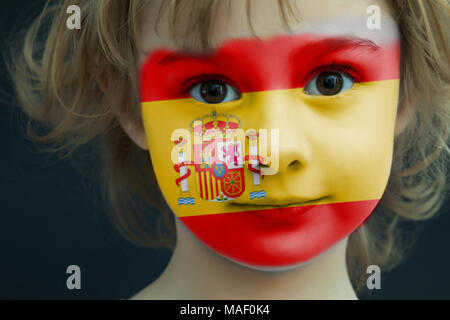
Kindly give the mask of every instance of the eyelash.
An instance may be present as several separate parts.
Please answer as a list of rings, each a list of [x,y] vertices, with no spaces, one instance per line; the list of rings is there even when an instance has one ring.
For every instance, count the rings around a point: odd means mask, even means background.
[[[200,74],[200,75],[187,79],[183,84],[183,93],[185,94],[189,94],[189,92],[192,88],[193,87],[198,84],[208,80],[220,80],[224,82],[233,87],[238,88],[232,81],[222,75],[218,74]]]
[[[315,69],[307,75],[306,79],[305,84],[309,83],[315,77],[319,74],[323,72],[330,71],[337,71],[345,73],[350,76],[352,80],[356,82],[359,77],[359,74],[356,70],[351,63],[347,63],[343,64],[334,61],[330,64],[321,66]],[[192,87],[198,84],[208,80],[221,80],[229,85],[234,87],[239,90],[238,86],[235,85],[231,80],[224,76],[219,74],[202,74],[195,76],[188,79],[183,83],[183,93],[188,94]]]
[[[321,66],[315,69],[311,72],[310,72],[306,78],[305,84],[309,83],[312,79],[318,75],[323,72],[330,71],[337,71],[345,73],[350,77],[353,81],[358,82],[360,75],[351,63],[346,63],[344,64],[338,63],[334,60],[331,64]]]

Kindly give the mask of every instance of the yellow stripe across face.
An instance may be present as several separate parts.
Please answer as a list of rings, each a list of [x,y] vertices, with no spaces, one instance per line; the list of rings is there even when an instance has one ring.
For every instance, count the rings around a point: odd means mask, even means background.
[[[387,80],[354,84],[354,88],[335,96],[308,96],[300,89],[291,89],[244,93],[240,100],[214,106],[217,112],[239,117],[244,131],[250,128],[277,129],[266,126],[272,123],[280,128],[280,139],[285,138],[284,131],[300,130],[293,143],[308,143],[312,155],[311,162],[304,166],[297,179],[284,175],[266,176],[263,181],[263,188],[270,199],[275,194],[280,195],[280,186],[287,186],[301,195],[310,193],[313,187],[319,189],[325,180],[332,196],[319,203],[331,203],[380,199],[383,193],[389,176],[395,127],[396,107],[398,102],[399,80]],[[177,205],[180,188],[174,181],[180,176],[174,169],[171,160],[172,148],[176,145],[170,140],[173,130],[181,128],[189,130],[189,125],[195,118],[199,118],[211,113],[212,108],[193,99],[142,102],[142,115],[153,166],[164,197],[175,214],[180,217],[186,216],[229,212],[228,202],[219,203],[200,199],[198,183],[203,183],[203,190],[216,190],[211,187],[209,177],[199,178],[193,165],[188,167],[197,178],[188,180],[190,184],[197,183],[197,187],[189,185],[190,190],[198,189],[191,194],[195,199],[195,205]],[[245,167],[245,191],[240,197],[249,203],[249,194],[252,190],[252,174]],[[344,136],[348,142],[343,146],[333,142]],[[288,113],[277,112],[277,106],[284,106]],[[360,161],[347,161],[344,155]],[[353,182],[354,176],[360,179]]]

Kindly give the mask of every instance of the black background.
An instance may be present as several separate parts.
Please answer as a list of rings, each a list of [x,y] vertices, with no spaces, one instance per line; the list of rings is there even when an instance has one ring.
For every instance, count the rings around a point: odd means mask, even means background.
[[[170,251],[144,248],[130,244],[115,231],[106,219],[101,207],[95,205],[90,193],[86,192],[84,180],[67,160],[60,160],[53,156],[37,152],[34,144],[25,139],[20,124],[23,118],[19,110],[8,101],[8,96],[13,93],[3,64],[0,65],[0,91],[0,247],[0,299],[126,299],[133,295],[157,278],[165,268],[171,256]],[[448,247],[450,224],[450,214],[442,214],[423,224],[414,253],[399,267],[390,273],[382,273],[382,289],[373,291],[371,295],[360,298],[381,299],[450,299],[450,251]],[[2,51],[8,37],[29,24],[36,13],[43,5],[44,1],[18,0],[12,2],[0,2],[0,38]],[[67,290],[66,285],[66,267],[73,264],[80,266],[82,278],[81,290]],[[441,212],[448,213],[450,206],[449,200]]]

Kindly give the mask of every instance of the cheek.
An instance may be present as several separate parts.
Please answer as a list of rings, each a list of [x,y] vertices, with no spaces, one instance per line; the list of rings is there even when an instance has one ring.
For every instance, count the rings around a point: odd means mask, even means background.
[[[193,119],[201,117],[205,114],[205,109],[192,103],[192,99],[181,99],[179,100],[170,100],[150,102],[144,102],[142,105],[142,116],[153,167],[156,175],[158,179],[158,183],[163,193],[179,193],[175,180],[180,176],[174,169],[174,162],[171,161],[171,156],[175,146],[173,140],[178,140],[176,132],[184,133],[176,130],[183,129],[186,136],[191,137],[189,125]]]
[[[359,84],[359,88],[354,91],[351,95],[332,105],[332,109],[322,110],[321,125],[317,125],[317,134],[314,143],[317,147],[317,160],[324,169],[329,180],[330,190],[338,200],[368,198],[381,198],[386,186],[390,172],[393,152],[395,123],[396,119],[399,80],[390,80],[363,84]]]

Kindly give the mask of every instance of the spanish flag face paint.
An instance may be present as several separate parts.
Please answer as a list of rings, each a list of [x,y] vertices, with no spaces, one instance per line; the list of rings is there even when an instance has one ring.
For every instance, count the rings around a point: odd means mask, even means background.
[[[177,218],[199,239],[212,250],[240,264],[263,270],[278,270],[295,266],[314,258],[350,234],[366,220],[382,197],[390,173],[399,90],[399,71],[400,49],[397,40],[379,44],[360,38],[303,33],[263,39],[245,38],[226,41],[211,54],[191,54],[160,48],[152,51],[141,68],[141,86],[142,114],[154,171],[165,199]]]

